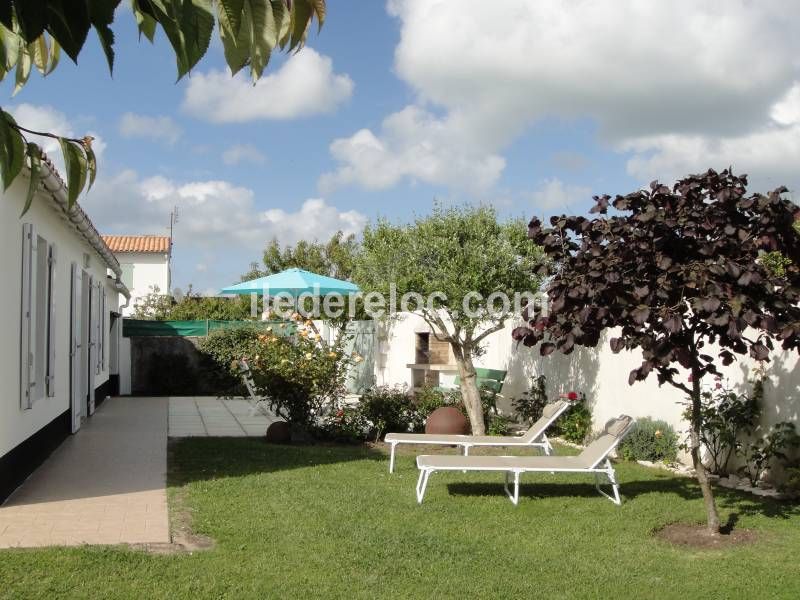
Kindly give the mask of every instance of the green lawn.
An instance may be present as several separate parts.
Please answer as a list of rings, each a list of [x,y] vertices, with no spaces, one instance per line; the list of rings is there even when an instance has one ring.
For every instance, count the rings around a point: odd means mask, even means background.
[[[719,551],[686,551],[652,538],[651,531],[667,523],[701,521],[704,511],[693,481],[629,463],[617,466],[625,501],[619,508],[596,494],[589,477],[527,476],[518,508],[503,495],[501,476],[489,474],[433,474],[424,505],[417,506],[413,492],[417,473],[410,454],[401,455],[395,475],[388,475],[385,455],[362,447],[271,447],[258,440],[198,439],[177,443],[172,451],[172,493],[182,495],[191,510],[195,530],[216,540],[214,549],[188,554],[158,555],[113,548],[0,551],[0,597],[273,598],[607,598],[800,598],[800,511],[791,506],[722,491],[718,493],[723,519],[730,517],[760,535],[757,543]]]

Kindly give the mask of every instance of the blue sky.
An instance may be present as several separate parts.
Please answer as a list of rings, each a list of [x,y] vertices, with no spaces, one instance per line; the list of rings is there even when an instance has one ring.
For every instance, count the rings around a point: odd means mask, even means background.
[[[37,76],[13,99],[10,81],[3,82],[6,104],[25,125],[71,135],[95,134],[100,154],[99,184],[80,201],[101,231],[111,233],[165,233],[171,207],[178,205],[181,217],[175,233],[174,286],[208,292],[236,281],[272,236],[288,244],[303,238],[325,238],[338,229],[355,232],[380,215],[402,221],[427,212],[433,200],[491,203],[506,217],[586,211],[594,194],[629,192],[656,177],[667,182],[685,173],[730,165],[751,175],[754,189],[796,185],[800,143],[800,45],[795,34],[800,15],[797,3],[774,0],[755,4],[744,0],[658,3],[623,0],[610,4],[601,2],[438,0],[330,1],[329,16],[321,34],[311,33],[307,48],[295,56],[275,55],[264,80],[253,89],[244,78],[230,80],[218,41],[191,75],[176,83],[174,59],[162,34],[153,45],[138,40],[132,15],[124,8],[116,16],[117,57],[113,79],[93,36],[75,66],[67,59],[45,80]]]

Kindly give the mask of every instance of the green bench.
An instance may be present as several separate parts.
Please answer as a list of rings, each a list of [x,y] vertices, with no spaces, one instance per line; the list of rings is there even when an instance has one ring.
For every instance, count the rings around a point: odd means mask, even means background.
[[[498,412],[494,401],[498,396],[502,398],[502,390],[507,373],[505,370],[501,370],[484,368],[475,368],[477,388],[483,391],[489,392],[492,400],[492,407],[495,413]],[[460,376],[456,376],[454,380],[454,384],[457,388],[460,387]],[[455,388],[445,388],[439,387],[438,390],[443,391],[450,391]]]

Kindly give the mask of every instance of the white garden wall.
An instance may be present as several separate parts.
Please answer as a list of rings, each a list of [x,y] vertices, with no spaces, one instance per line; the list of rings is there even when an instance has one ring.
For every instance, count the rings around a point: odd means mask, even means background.
[[[580,348],[567,357],[557,352],[548,357],[540,357],[537,348],[528,348],[515,342],[511,337],[511,330],[520,323],[510,323],[504,329],[489,336],[484,343],[484,353],[476,362],[476,366],[506,370],[508,374],[503,391],[505,401],[498,404],[502,411],[511,412],[510,399],[519,396],[529,388],[532,375],[546,374],[549,395],[554,396],[561,392],[576,391],[585,393],[592,408],[595,429],[599,429],[610,419],[624,413],[636,417],[649,417],[665,420],[679,431],[687,429],[683,419],[684,399],[683,393],[669,385],[658,386],[655,374],[643,382],[627,385],[628,373],[642,362],[639,351],[615,354],[608,348],[608,334],[596,349]],[[431,329],[418,314],[404,313],[392,321],[377,328],[376,382],[386,385],[404,384],[410,386],[412,381],[411,371],[406,365],[414,362],[414,333]],[[762,425],[765,430],[778,421],[797,421],[800,410],[800,375],[797,354],[775,351],[767,367],[768,383],[766,387]],[[738,362],[723,370],[725,378],[732,387],[741,391],[750,390],[746,383],[757,365],[748,357],[739,357]],[[714,385],[710,379],[703,384]]]

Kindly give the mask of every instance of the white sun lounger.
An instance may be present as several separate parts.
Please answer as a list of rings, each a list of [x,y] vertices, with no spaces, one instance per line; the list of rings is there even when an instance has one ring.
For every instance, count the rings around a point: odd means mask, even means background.
[[[578,456],[482,456],[422,455],[417,457],[417,465],[420,471],[416,491],[418,503],[422,503],[430,474],[436,471],[484,471],[505,472],[506,478],[504,486],[506,493],[516,506],[519,499],[519,481],[522,473],[531,472],[553,472],[594,473],[597,491],[617,505],[621,503],[615,472],[608,456],[630,430],[635,421],[630,417],[624,415],[609,423],[601,436],[588,446]],[[600,475],[606,476],[612,488],[613,496],[600,489]],[[513,491],[509,489],[509,483],[513,476]]]
[[[552,447],[545,433],[546,429],[573,404],[571,400],[559,400],[545,406],[542,417],[538,420],[521,436],[493,436],[451,435],[400,433],[388,433],[383,440],[391,446],[390,455],[389,472],[393,473],[396,447],[400,444],[417,444],[457,446],[463,448],[463,455],[468,457],[470,448],[474,446],[494,446],[498,447],[513,446],[528,446],[541,448],[547,456],[552,453]]]
[[[250,402],[251,406],[249,414],[252,418],[258,412],[266,416],[274,416],[271,410],[271,406],[270,398],[258,395],[249,365],[244,358],[239,360],[239,368],[241,376],[250,397]]]

